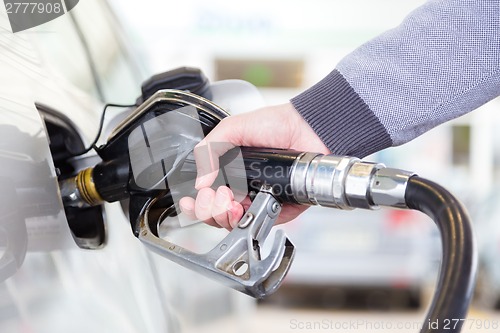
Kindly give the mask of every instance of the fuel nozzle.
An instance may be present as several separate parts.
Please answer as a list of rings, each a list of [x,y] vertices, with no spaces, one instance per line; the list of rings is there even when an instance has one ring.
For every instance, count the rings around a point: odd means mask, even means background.
[[[59,183],[65,206],[82,208],[129,199],[128,214],[134,235],[151,249],[180,264],[212,277],[236,289],[256,297],[263,297],[275,291],[283,281],[294,255],[294,246],[284,234],[276,235],[270,255],[262,259],[260,249],[280,212],[282,203],[317,205],[345,209],[384,206],[403,207],[406,185],[411,174],[398,170],[385,168],[382,164],[370,163],[351,157],[304,153],[291,150],[243,147],[228,151],[219,161],[221,185],[242,184],[241,188],[230,186],[253,198],[252,204],[238,224],[219,245],[206,254],[193,253],[160,237],[160,227],[163,223],[163,232],[169,228],[166,217],[177,217],[177,203],[182,197],[195,195],[194,179],[198,176],[193,149],[229,113],[204,97],[183,91],[167,89],[158,91],[145,101],[116,127],[106,143],[97,150],[102,161],[93,167],[81,171],[75,176]],[[240,267],[248,267],[243,272]]]
[[[64,180],[60,182],[61,195],[65,206],[80,207],[80,208],[99,205],[105,202],[113,202],[126,199],[130,197],[128,186],[130,176],[129,171],[129,163],[127,158],[120,158],[109,161],[102,162],[93,167],[87,168],[78,172],[76,176]]]
[[[80,208],[99,205],[104,201],[96,189],[92,174],[93,172],[93,168],[88,168],[81,171],[75,176],[64,180],[60,182],[60,190],[64,206],[78,207]]]

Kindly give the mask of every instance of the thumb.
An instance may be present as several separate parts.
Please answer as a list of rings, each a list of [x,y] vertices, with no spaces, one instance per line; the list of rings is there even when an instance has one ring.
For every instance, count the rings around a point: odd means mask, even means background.
[[[234,147],[234,145],[228,142],[210,142],[205,137],[195,148],[193,153],[196,162],[197,176],[195,187],[199,191],[201,188],[210,187],[217,177],[219,170],[219,157],[223,155],[228,151]]]
[[[223,155],[231,149],[242,144],[242,139],[244,131],[244,122],[237,120],[238,116],[231,116],[222,120],[194,149],[194,157],[196,162],[197,174],[197,178],[195,186],[198,190],[202,188],[211,186],[217,177],[219,170],[219,157]]]

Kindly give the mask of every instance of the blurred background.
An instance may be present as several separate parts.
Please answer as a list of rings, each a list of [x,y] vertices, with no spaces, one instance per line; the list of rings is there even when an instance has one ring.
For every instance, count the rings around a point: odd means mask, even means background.
[[[312,208],[296,220],[282,227],[297,247],[297,256],[282,288],[270,298],[260,302],[227,289],[142,250],[125,227],[111,234],[107,257],[79,252],[30,253],[20,273],[0,286],[0,331],[5,332],[62,332],[73,326],[96,332],[159,332],[210,332],[375,331],[377,323],[386,323],[385,331],[417,332],[434,288],[440,256],[439,235],[431,220],[418,213],[392,210],[364,211],[341,211]],[[382,32],[396,26],[412,10],[422,4],[424,0],[313,0],[307,1],[287,0],[238,2],[189,0],[175,2],[168,0],[110,1],[84,0],[73,10],[79,29],[62,29],[73,24],[64,16],[42,27],[38,31],[67,31],[37,38],[36,42],[55,76],[98,100],[116,103],[131,103],[139,96],[141,82],[151,75],[181,66],[200,67],[210,80],[243,79],[257,86],[267,104],[284,103],[321,79],[333,69],[338,61],[359,45]],[[500,211],[499,205],[500,135],[495,129],[500,123],[500,100],[495,100],[468,115],[438,127],[404,146],[388,149],[366,158],[393,167],[413,171],[446,187],[467,205],[475,225],[480,253],[478,286],[470,316],[475,326],[465,327],[465,332],[492,331],[500,319]],[[217,238],[224,232],[199,228],[191,232],[192,239]],[[109,205],[108,221],[125,218],[119,207]],[[74,276],[85,280],[83,292]],[[118,256],[126,247],[133,255]],[[82,263],[98,260],[98,267]],[[93,58],[93,66],[80,66]],[[76,36],[83,33],[84,42]],[[108,270],[105,279],[100,272]]]

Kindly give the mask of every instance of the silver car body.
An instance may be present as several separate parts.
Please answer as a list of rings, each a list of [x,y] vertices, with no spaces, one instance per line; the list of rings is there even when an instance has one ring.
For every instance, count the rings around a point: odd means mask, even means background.
[[[88,145],[95,136],[104,102],[133,104],[140,93],[140,85],[146,74],[134,60],[134,53],[129,51],[117,23],[105,2],[94,0],[81,1],[70,13],[29,31],[12,34],[5,13],[0,13],[0,239],[0,332],[177,332],[182,325],[196,324],[235,310],[242,304],[248,304],[249,299],[152,254],[133,236],[128,220],[120,204],[106,204],[103,211],[106,233],[105,245],[93,250],[84,250],[77,245],[68,225],[58,187],[58,174],[49,147],[49,137],[43,115],[35,104],[49,108],[60,119],[75,130],[84,144]],[[213,83],[214,101],[232,112],[240,112],[259,106],[262,100],[254,87],[242,81]],[[123,110],[112,110],[106,118],[103,138],[124,115]],[[72,162],[79,169],[97,162],[95,154],[90,153]],[[219,231],[212,230],[202,233],[206,241],[217,238]]]

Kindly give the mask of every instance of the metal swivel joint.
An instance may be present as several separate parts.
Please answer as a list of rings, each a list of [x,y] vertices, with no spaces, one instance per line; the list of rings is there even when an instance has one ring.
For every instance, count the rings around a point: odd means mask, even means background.
[[[295,200],[300,204],[317,205],[341,209],[363,208],[370,209],[385,206],[400,208],[407,208],[405,197],[406,186],[410,177],[415,174],[399,169],[386,168],[383,164],[366,162],[362,161],[357,158],[311,153],[303,153],[295,161],[292,167],[290,183]]]

